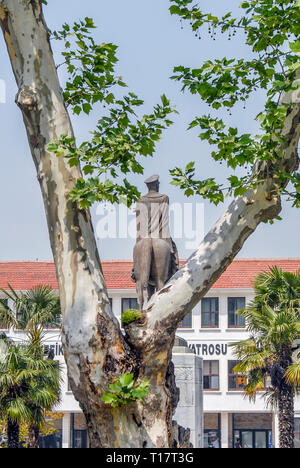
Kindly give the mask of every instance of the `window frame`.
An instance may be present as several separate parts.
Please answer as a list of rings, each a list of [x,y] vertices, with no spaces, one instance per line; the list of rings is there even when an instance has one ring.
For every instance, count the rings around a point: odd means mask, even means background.
[[[220,320],[219,301],[219,297],[209,297],[207,298],[203,298],[201,302],[201,328],[204,329],[210,329],[210,328],[214,329],[218,329],[220,326]],[[210,310],[209,312],[205,312],[203,311],[203,307],[204,301],[209,301],[210,305]],[[205,314],[209,314],[209,324],[211,325],[203,325],[203,315]],[[217,312],[213,312],[211,306],[212,300],[216,301],[217,307]],[[217,325],[212,325],[212,314],[216,315],[217,313]]]
[[[218,360],[204,360],[203,363],[203,391],[213,392],[218,391],[220,391],[220,361]],[[211,381],[212,377],[218,377],[218,388],[211,388]],[[218,374],[212,373],[212,363],[217,363],[218,365]],[[209,377],[209,384],[210,388],[204,388],[204,377]],[[209,374],[205,374],[205,363],[209,363]]]
[[[242,374],[240,374],[230,373],[229,370],[230,363],[234,362],[236,364],[232,367],[235,367],[240,361],[231,359],[233,360],[228,360],[227,372],[228,378],[228,391],[231,392],[241,391],[242,392],[244,391],[244,387],[240,387],[236,378],[246,379],[246,382],[242,385],[247,385],[247,376]],[[230,377],[234,377],[236,379],[235,382],[235,388],[231,388],[230,385]]]
[[[192,330],[193,328],[193,319],[194,321],[193,314],[193,310],[191,310],[186,316],[183,321],[179,324],[178,329],[187,330]],[[184,320],[188,318],[189,316],[191,319],[191,325],[183,325]]]
[[[125,310],[130,309],[137,309],[138,311],[138,305],[137,298],[135,297],[122,297],[121,300],[121,314],[125,312]],[[129,300],[131,302],[133,300],[137,301],[136,302],[137,307],[126,307],[126,309],[124,309],[123,305],[125,300]]]
[[[244,309],[246,306],[246,297],[244,296],[228,296],[227,299],[227,322],[228,328],[235,329],[245,329],[246,325],[245,323],[245,319],[237,314],[236,313],[237,310],[241,310],[243,308],[236,308],[234,312],[233,311],[235,325],[230,325],[230,315],[233,313],[229,311],[229,302],[230,300],[234,300],[236,301],[239,299],[243,299],[244,301]],[[244,325],[237,325],[236,323],[236,319],[239,318],[243,318],[244,322]]]

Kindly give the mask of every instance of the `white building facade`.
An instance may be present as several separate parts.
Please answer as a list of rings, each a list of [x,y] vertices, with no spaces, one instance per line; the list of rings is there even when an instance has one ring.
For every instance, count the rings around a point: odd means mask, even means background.
[[[204,447],[233,448],[238,438],[244,448],[267,448],[278,447],[278,417],[266,404],[262,396],[258,397],[255,404],[244,398],[243,387],[245,383],[245,377],[233,374],[233,369],[237,362],[230,345],[248,337],[242,318],[234,312],[246,305],[254,296],[252,281],[255,275],[272,265],[276,265],[288,271],[294,272],[300,269],[300,259],[288,260],[235,260],[205,297],[186,318],[177,334],[186,340],[195,353],[203,358],[204,418]],[[88,439],[84,417],[68,386],[67,372],[62,350],[59,330],[51,329],[47,334],[45,345],[54,351],[55,359],[60,361],[63,367],[62,402],[55,410],[63,414],[63,418],[55,422],[58,430],[56,434],[42,440],[42,446],[65,448],[80,448],[88,446]],[[103,267],[113,310],[118,319],[127,308],[137,308],[136,293],[130,278],[131,262],[104,262]],[[0,264],[0,287],[6,288],[7,283],[11,284],[15,289],[24,290],[39,284],[49,284],[57,288],[53,263],[42,264],[38,262],[24,263],[15,264],[9,263],[9,269],[5,268],[8,264]],[[296,446],[300,447],[300,399],[296,398],[295,411]],[[22,332],[5,331],[17,341],[22,339]],[[24,281],[13,281],[23,275]]]

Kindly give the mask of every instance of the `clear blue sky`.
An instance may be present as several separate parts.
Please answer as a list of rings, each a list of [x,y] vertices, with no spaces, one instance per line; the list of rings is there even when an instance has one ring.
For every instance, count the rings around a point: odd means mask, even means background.
[[[45,16],[50,29],[59,29],[62,23],[75,21],[86,16],[93,17],[98,27],[94,34],[99,42],[111,41],[119,46],[119,58],[118,71],[133,91],[145,100],[145,111],[149,112],[164,91],[180,113],[175,119],[175,125],[166,132],[163,139],[159,144],[154,158],[145,162],[145,176],[130,178],[144,191],[143,179],[147,176],[157,172],[161,173],[161,191],[169,194],[171,202],[185,202],[202,203],[200,198],[185,199],[180,190],[170,185],[169,169],[177,165],[183,165],[192,160],[196,161],[200,177],[216,176],[220,182],[226,179],[227,170],[214,163],[209,156],[209,147],[197,138],[197,131],[186,131],[188,123],[197,115],[208,111],[199,98],[181,93],[179,85],[169,79],[175,65],[199,66],[204,59],[227,56],[237,57],[246,55],[248,51],[240,36],[236,42],[225,41],[224,36],[214,42],[205,37],[200,41],[194,37],[187,24],[182,31],[177,17],[171,17],[168,11],[169,0],[89,0],[84,2],[77,0],[49,0],[49,4],[45,9]],[[20,112],[14,102],[16,88],[2,37],[0,37],[0,80],[5,80],[7,88],[7,103],[0,105],[0,120],[1,124],[0,153],[2,162],[1,197],[0,261],[17,260],[47,260],[52,259],[41,195],[30,153]],[[262,225],[247,242],[240,253],[240,257],[299,257],[299,211],[284,203],[283,215],[284,220],[271,226]],[[130,258],[132,254],[133,239],[109,240],[97,241],[102,259]],[[254,116],[263,106],[263,95],[257,95],[249,104],[246,110],[238,109],[231,118],[231,124],[238,124],[243,131],[255,130]],[[89,117],[74,118],[74,127],[79,141],[86,137],[103,111],[100,107]],[[223,11],[237,8],[241,0],[209,0],[200,3],[219,13]],[[217,220],[226,205],[215,207],[205,202],[205,232]],[[181,258],[185,257],[192,252],[186,249],[184,239],[176,240]],[[54,44],[56,62],[60,63],[59,53]],[[95,227],[99,220],[93,208],[93,216]]]

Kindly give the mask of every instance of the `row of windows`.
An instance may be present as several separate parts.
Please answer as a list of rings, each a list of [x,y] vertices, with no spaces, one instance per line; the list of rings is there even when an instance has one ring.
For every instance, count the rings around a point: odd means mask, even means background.
[[[220,390],[219,361],[203,361],[203,386],[204,390]],[[242,391],[247,384],[247,377],[244,375],[234,373],[233,369],[239,362],[235,360],[228,360],[228,390],[232,391],[234,390],[238,390]]]
[[[219,298],[204,298],[201,302],[201,328],[219,328]],[[238,310],[245,308],[245,297],[227,297],[228,323],[228,328],[243,328],[245,324],[244,318],[237,313]],[[138,303],[136,298],[122,298],[122,313],[129,309],[138,309]],[[180,324],[180,328],[192,328],[192,312],[190,312]],[[60,320],[57,320],[57,326],[60,326]],[[112,305],[112,299],[110,298],[111,307]]]
[[[219,298],[204,298],[201,302],[201,328],[219,328]],[[243,317],[237,313],[238,310],[246,308],[245,307],[246,302],[245,297],[227,297],[228,323],[228,328],[241,328],[245,327],[245,321]],[[122,313],[126,311],[126,309],[137,309],[138,307],[137,299],[133,298],[122,298]],[[190,312],[181,323],[180,328],[192,328],[192,312]]]

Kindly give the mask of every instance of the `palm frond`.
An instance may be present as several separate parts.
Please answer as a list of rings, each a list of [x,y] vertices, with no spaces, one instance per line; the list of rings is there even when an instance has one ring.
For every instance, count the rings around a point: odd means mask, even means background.
[[[295,363],[289,366],[285,374],[285,377],[287,381],[290,385],[292,385],[297,388],[298,387],[300,387],[300,361],[297,363]]]

